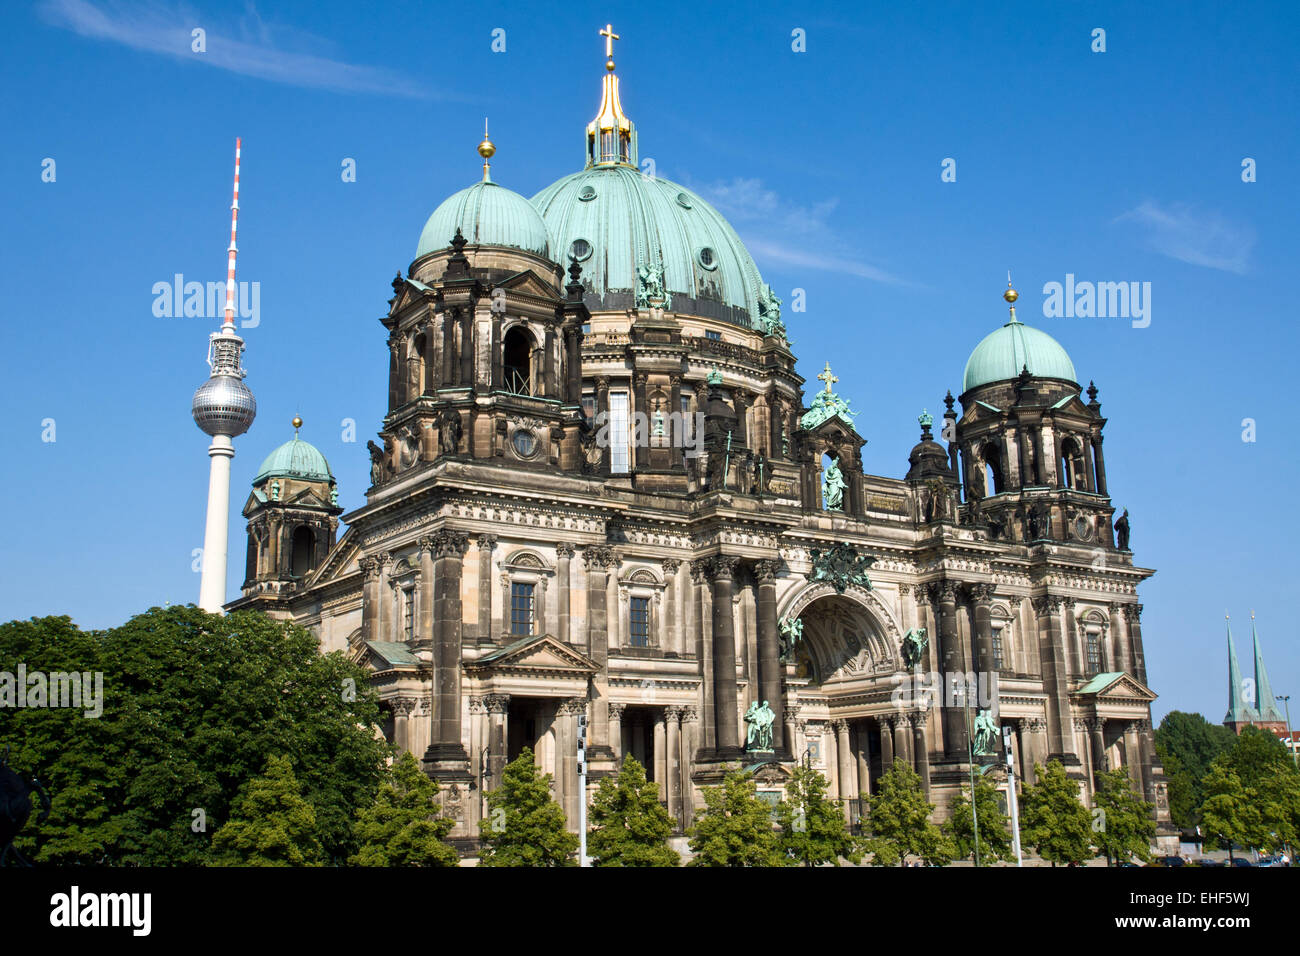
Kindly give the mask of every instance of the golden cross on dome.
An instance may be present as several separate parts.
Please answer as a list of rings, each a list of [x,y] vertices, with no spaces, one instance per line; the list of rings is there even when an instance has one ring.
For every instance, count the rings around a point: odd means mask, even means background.
[[[824,371],[815,378],[825,382],[825,393],[831,393],[833,383],[837,383],[840,379],[832,374],[829,362],[827,362]]]
[[[612,64],[613,44],[614,41],[622,38],[613,32],[611,24],[607,24],[604,30],[599,31],[599,35],[605,37],[606,41],[606,50],[607,58]]]

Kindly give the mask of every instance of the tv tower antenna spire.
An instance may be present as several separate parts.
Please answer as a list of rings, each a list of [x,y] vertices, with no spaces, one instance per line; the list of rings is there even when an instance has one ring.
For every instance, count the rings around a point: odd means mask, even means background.
[[[230,474],[234,451],[232,439],[248,430],[256,416],[256,400],[245,382],[241,359],[244,343],[235,330],[235,285],[237,220],[239,204],[239,174],[241,141],[237,138],[224,318],[220,331],[210,334],[208,361],[211,377],[195,392],[191,412],[198,427],[211,437],[209,486],[204,543],[202,555],[199,606],[210,613],[221,613],[225,600],[228,547]]]

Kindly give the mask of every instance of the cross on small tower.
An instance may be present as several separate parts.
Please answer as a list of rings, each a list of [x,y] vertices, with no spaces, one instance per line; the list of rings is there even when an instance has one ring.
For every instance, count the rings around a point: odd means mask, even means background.
[[[604,30],[599,31],[599,35],[606,37],[606,49],[607,59],[612,61],[613,45],[613,41],[621,39],[619,35],[614,33],[612,29],[612,25],[607,24]]]
[[[832,374],[829,362],[827,362],[824,371],[815,378],[825,383],[825,392],[829,394],[832,390],[832,385],[840,380]]]

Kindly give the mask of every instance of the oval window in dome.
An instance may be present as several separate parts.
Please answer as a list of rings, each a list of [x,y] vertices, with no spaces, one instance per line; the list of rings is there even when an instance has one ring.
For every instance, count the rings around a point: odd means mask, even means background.
[[[579,199],[585,202],[593,200],[597,194],[593,186],[589,185],[584,185],[580,190],[578,194]]]
[[[676,201],[682,208],[689,209],[693,208],[693,205],[688,195],[684,192],[679,192],[676,197]]]
[[[573,258],[579,261],[584,261],[592,255],[592,246],[586,239],[579,238],[572,241],[569,248],[569,255]]]
[[[701,266],[711,271],[717,268],[717,261],[714,251],[709,247],[702,247],[697,254],[698,261]]]

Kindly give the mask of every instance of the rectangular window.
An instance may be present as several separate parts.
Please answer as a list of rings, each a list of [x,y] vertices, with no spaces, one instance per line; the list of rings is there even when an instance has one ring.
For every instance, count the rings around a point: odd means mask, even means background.
[[[648,647],[650,643],[650,620],[649,599],[642,597],[632,597],[630,608],[630,642],[632,646],[643,647]]]
[[[721,341],[721,333],[717,331],[707,330],[705,332],[706,339],[716,341]]]
[[[1093,676],[1101,672],[1100,646],[1099,634],[1094,632],[1089,632],[1086,639],[1087,645],[1086,649],[1088,674]]]
[[[995,670],[1001,671],[1004,666],[1004,656],[1002,632],[1000,628],[993,631],[992,642],[993,666]]]
[[[611,473],[616,474],[626,474],[629,470],[629,418],[628,393],[624,391],[610,391],[609,396],[609,431]]]
[[[595,418],[596,411],[596,400],[594,392],[584,392],[581,401],[583,414],[589,421]]]
[[[511,626],[510,631],[512,635],[531,635],[533,631],[534,609],[534,585],[530,583],[511,583]]]
[[[410,588],[403,591],[403,597],[404,601],[403,610],[403,623],[405,638],[409,643],[414,638],[414,588]]]

